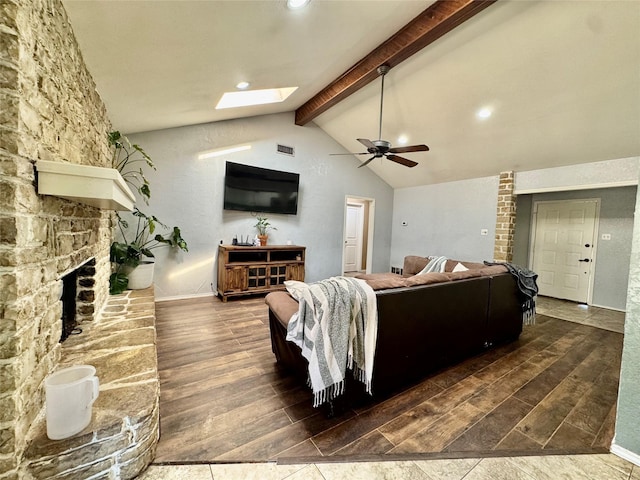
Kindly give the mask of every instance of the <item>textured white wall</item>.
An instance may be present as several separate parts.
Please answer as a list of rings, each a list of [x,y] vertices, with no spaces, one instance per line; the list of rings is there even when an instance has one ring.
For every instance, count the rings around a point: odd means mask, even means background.
[[[474,261],[492,260],[494,243],[499,176],[488,177],[417,187],[395,189],[394,200],[391,255],[392,266],[402,266],[405,255],[442,255],[455,259]],[[481,229],[487,229],[487,236],[481,235]]]
[[[520,194],[547,191],[576,190],[580,189],[637,184],[640,171],[640,156],[620,159],[609,160],[584,164],[519,172],[515,173],[515,193]]]
[[[616,423],[616,427],[612,450],[616,453],[626,454],[629,459],[640,466],[640,383],[638,379],[640,368],[640,217],[636,215],[634,225],[628,286],[624,338]],[[636,212],[640,212],[640,195],[636,201]],[[618,448],[624,449],[621,453]]]
[[[217,283],[215,258],[220,240],[229,245],[235,235],[255,235],[255,219],[249,212],[223,211],[223,188],[225,161],[229,161],[300,173],[300,192],[297,215],[266,215],[277,230],[270,232],[270,244],[285,244],[287,240],[307,247],[306,281],[315,281],[341,273],[345,197],[349,195],[375,199],[375,232],[373,246],[373,271],[388,269],[391,238],[390,231],[393,197],[393,190],[368,168],[355,168],[360,164],[354,157],[328,155],[344,152],[343,148],[313,124],[303,127],[294,125],[293,112],[135,134],[130,136],[132,142],[140,144],[153,159],[158,170],[149,175],[152,191],[150,206],[140,208],[155,215],[168,226],[179,225],[189,246],[189,253],[171,253],[166,249],[156,249],[157,260],[155,279],[156,298],[162,299],[210,293]],[[241,144],[251,144],[250,150],[202,160],[197,159],[200,153]],[[295,158],[276,152],[277,143],[295,147]]]

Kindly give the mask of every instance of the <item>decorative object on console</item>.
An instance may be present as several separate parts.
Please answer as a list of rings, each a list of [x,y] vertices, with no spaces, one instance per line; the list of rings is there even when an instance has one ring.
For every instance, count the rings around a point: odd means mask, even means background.
[[[268,239],[268,230],[277,230],[277,228],[271,225],[266,217],[257,216],[257,222],[254,226],[258,231],[258,237],[260,240],[260,246],[266,246]]]

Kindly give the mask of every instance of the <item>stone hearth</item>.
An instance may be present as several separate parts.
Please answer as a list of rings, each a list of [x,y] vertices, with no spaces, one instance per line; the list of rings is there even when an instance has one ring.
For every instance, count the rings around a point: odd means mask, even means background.
[[[83,333],[69,337],[62,346],[59,368],[81,364],[95,365],[100,384],[100,394],[93,406],[93,416],[90,425],[80,433],[67,439],[54,441],[47,438],[44,410],[29,431],[22,474],[24,479],[131,479],[140,473],[153,459],[159,435],[159,385],[157,369],[154,294],[151,289],[132,291],[110,297],[99,321],[81,323]]]

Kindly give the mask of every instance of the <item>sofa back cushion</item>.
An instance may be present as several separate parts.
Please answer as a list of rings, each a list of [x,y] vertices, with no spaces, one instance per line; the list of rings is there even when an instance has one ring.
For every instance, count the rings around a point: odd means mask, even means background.
[[[404,287],[406,286],[406,279],[401,276],[394,273],[375,273],[373,274],[360,274],[356,275],[356,278],[365,280],[370,287],[374,290],[379,290]]]
[[[411,255],[409,256],[405,256],[404,260],[403,271],[403,276],[408,277],[412,276],[423,270],[431,259],[431,257],[427,257],[415,256]]]
[[[463,261],[452,259],[448,259],[446,262],[444,272],[453,272],[457,265],[460,264],[469,270],[479,270],[484,268],[487,266],[482,263]]]

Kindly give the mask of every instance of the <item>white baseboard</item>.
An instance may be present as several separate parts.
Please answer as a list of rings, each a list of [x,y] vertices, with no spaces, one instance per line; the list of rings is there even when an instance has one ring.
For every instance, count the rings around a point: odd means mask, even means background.
[[[589,304],[589,306],[598,307],[596,308],[601,308],[609,310],[617,311],[621,312],[626,313],[626,311],[625,309],[621,309],[608,306],[606,306],[595,304],[591,303],[593,304]]]
[[[163,302],[167,301],[180,300],[198,298],[204,297],[217,296],[217,294],[213,292],[205,292],[207,293],[193,294],[183,295],[158,298],[155,299],[156,302]]]
[[[632,463],[637,466],[640,466],[640,455],[636,453],[630,451],[616,444],[614,439],[614,443],[612,443],[610,450],[611,452],[619,457]]]

